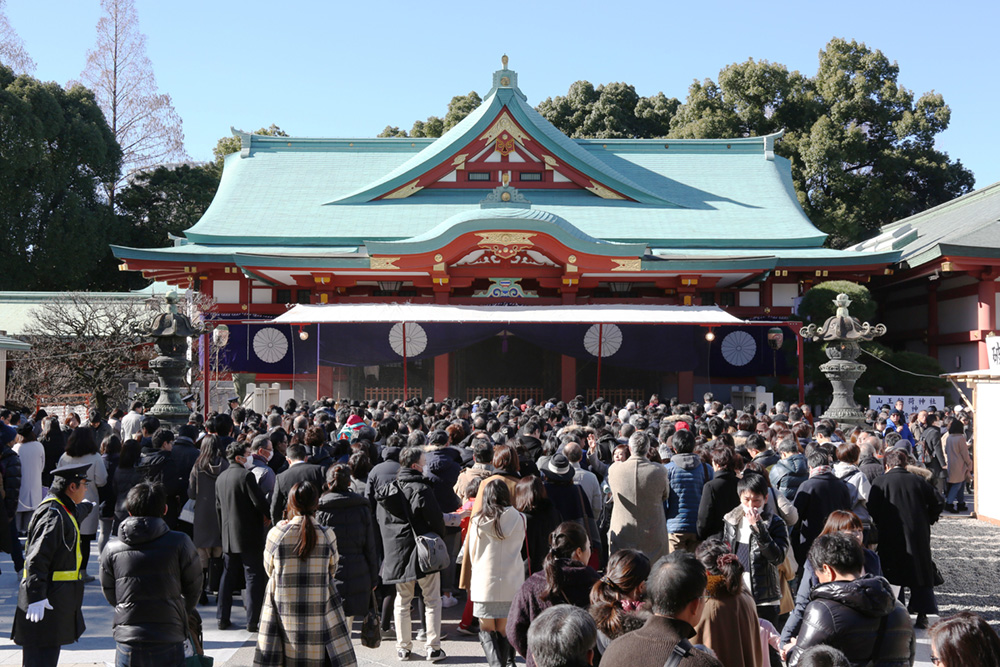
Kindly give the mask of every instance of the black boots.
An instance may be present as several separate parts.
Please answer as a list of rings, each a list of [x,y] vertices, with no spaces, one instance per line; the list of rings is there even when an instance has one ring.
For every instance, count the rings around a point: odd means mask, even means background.
[[[508,641],[504,634],[496,631],[484,631],[480,630],[479,636],[489,667],[506,667],[515,665],[515,651]]]

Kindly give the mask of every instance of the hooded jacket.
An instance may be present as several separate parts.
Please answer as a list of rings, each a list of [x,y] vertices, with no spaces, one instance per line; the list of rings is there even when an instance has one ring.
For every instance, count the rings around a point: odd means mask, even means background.
[[[443,515],[437,502],[429,481],[413,468],[400,468],[396,480],[399,484],[387,484],[375,490],[375,497],[378,503],[377,515],[384,551],[384,558],[381,570],[382,582],[386,584],[404,583],[417,580],[426,575],[419,568],[414,534],[433,532],[443,536],[445,530]]]
[[[667,533],[696,533],[699,508],[705,483],[712,479],[712,468],[693,453],[681,453],[674,455],[666,466],[669,488],[669,497],[667,503]]]
[[[524,515],[512,507],[507,507],[497,517],[487,518],[481,513],[471,520],[468,537],[470,542],[469,555],[472,560],[472,576],[470,590],[471,599],[475,602],[511,601],[524,581],[524,566],[520,551],[525,539],[526,520]]]
[[[796,644],[789,653],[788,662],[790,667],[798,665],[803,651],[811,646],[825,644],[841,650],[855,667],[871,664],[875,667],[902,667],[912,665],[915,657],[915,637],[911,620],[904,606],[896,600],[888,581],[880,577],[867,575],[853,581],[836,581],[817,586],[812,592],[812,600],[806,609]],[[878,638],[880,631],[883,635],[880,644]]]
[[[101,556],[100,579],[105,597],[114,608],[113,635],[116,642],[129,645],[182,643],[188,635],[188,615],[196,608],[202,588],[202,570],[197,550],[189,537],[178,531],[170,531],[163,518],[143,517],[130,517],[121,524],[118,537],[108,544]]]

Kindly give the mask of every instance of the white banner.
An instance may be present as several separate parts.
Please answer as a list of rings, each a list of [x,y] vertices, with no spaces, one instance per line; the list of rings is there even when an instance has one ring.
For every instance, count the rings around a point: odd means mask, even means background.
[[[945,398],[942,396],[916,396],[894,395],[869,395],[869,409],[879,410],[885,405],[889,406],[890,410],[894,410],[896,406],[896,402],[901,400],[903,403],[903,412],[910,413],[929,408],[932,406],[939,410],[945,408]]]

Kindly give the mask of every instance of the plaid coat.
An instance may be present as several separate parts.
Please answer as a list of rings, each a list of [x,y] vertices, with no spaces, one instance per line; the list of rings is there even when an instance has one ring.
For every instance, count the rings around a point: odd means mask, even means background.
[[[334,667],[355,667],[357,663],[340,600],[333,583],[338,561],[337,542],[333,529],[313,523],[318,537],[313,553],[303,560],[294,554],[303,517],[296,517],[290,521],[282,521],[268,532],[264,554],[264,565],[269,578],[261,619],[254,665],[261,667],[300,667],[330,665]]]

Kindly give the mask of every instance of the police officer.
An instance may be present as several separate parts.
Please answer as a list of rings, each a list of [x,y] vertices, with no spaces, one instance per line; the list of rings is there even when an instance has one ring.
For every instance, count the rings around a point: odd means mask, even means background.
[[[240,406],[240,400],[238,396],[233,396],[227,399],[228,409],[225,413],[232,417],[233,411]]]
[[[197,400],[194,394],[189,393],[180,399],[185,405],[192,413],[197,412]]]
[[[85,629],[82,607],[84,583],[80,576],[82,560],[79,524],[93,508],[93,504],[85,500],[89,464],[57,468],[53,472],[53,481],[50,492],[35,511],[29,523],[23,577],[20,585],[12,632],[14,642],[23,647],[22,661],[23,667],[56,667],[62,646],[77,641]]]

